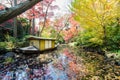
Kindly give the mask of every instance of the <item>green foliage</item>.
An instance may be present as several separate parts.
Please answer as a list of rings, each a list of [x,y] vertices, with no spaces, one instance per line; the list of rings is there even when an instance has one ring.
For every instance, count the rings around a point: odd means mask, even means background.
[[[17,39],[21,39],[25,36],[30,34],[30,25],[28,21],[28,19],[24,18],[18,18],[17,23]],[[11,37],[10,39],[14,39],[15,38],[12,38],[13,34],[13,20],[10,22],[6,22],[1,25],[0,30],[0,41],[3,42],[1,41],[6,41],[6,35],[10,35]]]
[[[50,31],[51,30],[50,27],[48,28],[45,27],[43,32],[42,33],[42,37],[44,37],[49,38],[51,34]]]
[[[107,43],[106,41],[106,46],[103,45],[103,42],[102,37],[101,39],[97,37],[101,34],[97,34],[99,33],[93,34],[95,33],[90,31],[80,32],[79,35],[74,39],[76,39],[77,45],[83,45],[87,47],[91,47],[89,46],[94,47],[99,46],[103,47],[104,46],[106,49],[111,51],[112,50],[118,50],[120,45],[120,25],[118,23],[114,23],[110,24],[110,25],[106,27],[106,39]]]
[[[107,31],[106,29],[107,33],[107,39],[106,37],[107,41],[107,46],[106,46],[108,50],[115,50],[113,49],[118,50],[119,49],[120,43],[120,25],[118,23],[114,23],[108,26],[107,27]]]
[[[42,32],[42,37],[49,38],[55,38],[56,39],[56,43],[65,43],[64,38],[63,40],[63,36],[60,36],[63,34],[58,33],[56,30],[51,27],[45,27],[43,33]]]
[[[5,63],[10,63],[14,61],[11,57],[9,57],[5,59]]]
[[[6,34],[5,37],[5,41],[8,42],[13,42],[13,44],[16,40],[16,39],[8,34]]]
[[[30,33],[30,27],[29,20],[25,18],[18,18],[18,19],[20,22],[22,26],[22,30],[21,28],[22,32],[22,35],[23,33],[22,37],[26,35],[29,35]]]
[[[28,41],[26,41],[26,37],[27,39],[26,35],[29,35],[30,31],[29,33],[30,29],[30,26],[28,20],[24,18],[18,18],[18,19],[17,23],[18,21],[17,26],[17,38],[14,38],[13,35],[13,22],[5,22],[4,25],[0,25],[3,27],[1,28],[0,29],[0,39],[1,43],[0,41],[0,47],[2,50],[2,52],[4,52],[3,49],[10,50],[17,47],[23,47],[28,45]],[[6,30],[7,29],[9,30]]]
[[[5,42],[0,42],[0,48],[4,48],[6,46]]]
[[[56,43],[60,43],[61,44],[65,43],[65,41],[63,37],[59,35],[59,36],[56,41]]]
[[[100,39],[99,39],[93,35],[92,36],[92,32],[79,32],[78,36],[75,37],[77,38],[74,38],[77,43],[76,42],[77,47],[79,44],[80,46],[93,47],[102,46],[102,42],[104,42]]]
[[[21,39],[16,39],[15,43],[14,44],[15,47],[25,47],[29,45],[29,41],[27,40],[30,35],[27,35],[25,36]]]
[[[6,34],[5,37],[5,42],[3,43],[7,46],[3,46],[7,49],[11,49],[15,47],[14,43],[16,42],[16,39],[8,34]]]
[[[24,47],[29,45],[29,42],[27,40],[28,36],[25,36],[25,37],[21,39],[15,38],[11,36],[8,34],[6,35],[5,36],[5,41],[4,42],[0,42],[0,48],[4,48],[10,50],[17,47]]]
[[[51,35],[50,36],[51,38],[55,38],[57,33],[53,28],[51,31]]]
[[[120,0],[109,0],[111,1],[105,0],[74,0],[71,5],[70,9],[74,12],[75,16],[74,18],[79,22],[82,29],[77,38],[76,39],[77,43],[80,45],[88,46],[90,47],[94,47],[99,46],[105,49],[115,49],[119,48],[120,38],[120,32],[118,24],[117,18],[119,18],[120,14],[120,5],[119,7]]]
[[[0,42],[3,41],[4,41],[5,37],[4,36],[5,32],[4,29],[0,28]]]

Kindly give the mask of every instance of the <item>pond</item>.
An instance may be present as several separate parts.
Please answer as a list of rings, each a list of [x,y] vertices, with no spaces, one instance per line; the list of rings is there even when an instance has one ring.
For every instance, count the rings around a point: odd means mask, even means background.
[[[85,74],[85,70],[84,72],[85,67],[84,67],[83,63],[79,64],[77,64],[77,57],[73,54],[75,53],[71,52],[71,50],[67,48],[64,49],[60,52],[56,54],[53,56],[54,58],[52,62],[48,64],[46,70],[47,70],[47,74],[45,74],[45,78],[46,76],[45,80],[51,79],[52,80],[77,80],[78,75],[80,71],[81,70],[81,76],[84,76]],[[80,69],[81,67],[82,69],[82,70]]]
[[[51,52],[47,52],[39,55],[38,54],[28,55],[19,55],[19,57],[15,57],[11,63],[0,63],[0,80],[2,79],[3,80],[75,80],[80,79],[80,76],[84,76],[86,73],[84,64],[82,63],[82,59],[83,58],[79,59],[81,63],[79,65],[77,62],[78,59],[77,58],[75,55],[73,50],[69,48],[62,48],[60,51],[59,49]],[[4,59],[2,58],[0,59],[4,61]]]
[[[3,54],[0,57],[0,80],[120,80],[120,66],[116,66],[115,63],[114,59],[110,58],[108,58],[106,59],[105,57],[94,52],[86,52],[83,50],[82,52],[81,48],[76,48],[65,46],[60,46],[62,47],[58,47],[58,49],[53,51],[48,51],[41,54],[34,54],[28,55],[18,54],[13,58],[9,58],[5,59]],[[7,60],[8,62],[5,61]]]

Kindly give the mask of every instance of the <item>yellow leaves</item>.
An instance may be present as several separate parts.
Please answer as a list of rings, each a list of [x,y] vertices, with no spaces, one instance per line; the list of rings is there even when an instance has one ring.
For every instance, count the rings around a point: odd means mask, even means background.
[[[93,39],[92,37],[89,41],[93,43],[99,43],[100,46],[103,42],[103,40],[99,38],[95,37]]]
[[[89,40],[89,42],[97,43],[101,44],[103,43],[104,31],[103,27],[105,26],[105,27],[113,22],[116,22],[116,18],[119,18],[120,16],[120,0],[74,0],[77,1],[72,3],[72,7],[75,9],[74,13],[76,14],[74,18],[80,23],[80,25],[84,30],[85,31],[84,34],[81,34],[85,37],[82,39]]]
[[[94,25],[96,26],[95,24],[97,24],[98,26],[98,24],[101,25],[101,23],[104,23],[105,26],[108,21],[111,22],[110,20],[116,18],[114,17],[118,17],[120,15],[120,11],[118,11],[119,5],[118,3],[120,0],[74,0],[76,1],[72,3],[72,7],[76,10],[74,11],[76,15],[75,18],[76,20],[80,22],[80,23],[85,25],[86,23],[87,27],[90,23],[90,27],[92,24],[92,27],[94,22],[95,23]]]

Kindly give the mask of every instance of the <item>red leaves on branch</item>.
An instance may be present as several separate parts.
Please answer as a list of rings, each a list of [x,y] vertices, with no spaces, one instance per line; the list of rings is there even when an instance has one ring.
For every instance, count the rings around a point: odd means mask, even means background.
[[[45,24],[47,28],[48,27],[49,27],[51,23],[50,19],[47,19]],[[43,22],[39,22],[39,25],[42,26],[43,24]]]
[[[4,6],[0,5],[0,10],[3,10],[4,8]]]
[[[70,15],[72,16],[68,19],[70,20],[68,21],[70,26],[69,29],[63,31],[64,35],[64,38],[66,42],[67,42],[75,36],[76,36],[78,32],[78,28],[76,28],[80,25],[79,24],[78,22],[74,20],[73,15]]]
[[[47,17],[48,18],[52,18],[50,17],[54,16],[54,14],[52,10],[57,9],[58,6],[57,5],[53,5],[52,2],[55,0],[42,0],[44,1],[40,2],[37,4],[35,6],[24,13],[25,14],[25,18],[26,17],[29,19],[38,18],[42,20],[42,18],[43,20],[46,15]],[[49,10],[51,10],[46,13],[47,7]]]
[[[63,17],[62,17],[55,22],[54,25],[57,31],[63,30],[62,31],[63,35],[64,33],[63,37],[66,42],[67,42],[75,36],[77,35],[78,31],[79,23],[76,21],[75,21],[73,16],[75,15],[71,15],[67,20],[65,16]]]
[[[58,31],[59,31],[65,27],[65,17],[62,17],[58,19],[54,22],[54,28]]]

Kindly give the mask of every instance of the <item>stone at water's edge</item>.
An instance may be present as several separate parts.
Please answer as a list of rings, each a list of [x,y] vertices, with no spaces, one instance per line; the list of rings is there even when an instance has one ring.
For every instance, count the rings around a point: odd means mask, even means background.
[[[113,53],[107,53],[105,54],[107,58],[116,58],[117,56],[117,54]]]
[[[115,65],[120,66],[120,56],[118,54],[114,53],[106,52],[105,56],[105,60],[111,60],[109,59],[113,60]]]

